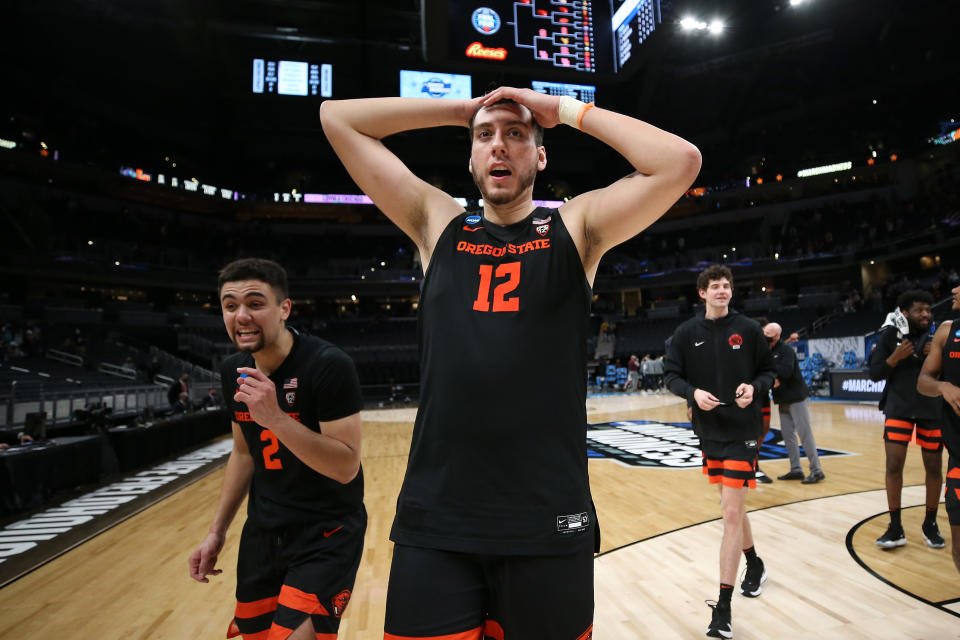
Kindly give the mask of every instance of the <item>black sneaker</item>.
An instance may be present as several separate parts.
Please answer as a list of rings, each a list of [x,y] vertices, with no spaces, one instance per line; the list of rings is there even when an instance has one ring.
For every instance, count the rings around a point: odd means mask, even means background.
[[[929,525],[922,525],[922,535],[927,545],[932,548],[945,548],[945,541],[940,532],[937,523],[934,522]]]
[[[895,528],[893,525],[890,525],[884,534],[876,540],[876,545],[888,549],[906,545],[906,539],[902,527]]]
[[[767,580],[767,574],[762,560],[758,557],[755,562],[748,562],[745,570],[743,579],[740,586],[741,594],[747,597],[757,597],[762,593],[762,589],[761,585]]]
[[[724,638],[729,639],[733,637],[731,618],[732,618],[730,605],[724,605],[715,601],[706,601],[706,603],[712,610],[712,619],[706,631],[707,637]]]
[[[825,479],[825,474],[821,471],[811,471],[811,473],[801,481],[803,485],[804,484],[814,484],[820,481]]]
[[[755,478],[758,483],[768,484],[773,482],[773,479],[766,475],[758,466],[755,473]]]
[[[778,480],[803,480],[804,478],[802,471],[791,471],[777,477]]]

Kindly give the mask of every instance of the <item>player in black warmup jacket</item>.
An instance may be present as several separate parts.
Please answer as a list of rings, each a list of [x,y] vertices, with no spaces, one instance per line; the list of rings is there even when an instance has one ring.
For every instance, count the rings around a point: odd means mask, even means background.
[[[363,502],[363,478],[360,463],[360,389],[353,363],[343,351],[319,338],[300,335],[284,325],[291,309],[285,270],[273,261],[245,258],[229,264],[219,274],[219,291],[225,327],[239,352],[225,359],[221,368],[223,397],[231,416],[234,446],[227,464],[220,499],[210,532],[189,560],[191,577],[201,582],[222,572],[215,567],[226,531],[248,491],[248,512],[240,543],[237,571],[237,607],[227,637],[243,635],[246,640],[334,640],[351,594],[362,551],[366,520]]]
[[[887,380],[879,406],[884,413],[885,483],[890,521],[888,528],[875,544],[887,549],[905,545],[907,540],[901,521],[901,495],[904,465],[910,440],[915,433],[925,471],[926,511],[921,531],[926,544],[934,549],[946,546],[936,521],[942,477],[942,449],[940,402],[917,393],[917,381],[923,362],[931,351],[932,294],[921,290],[913,290],[902,293],[898,299],[898,308],[907,320],[908,331],[904,333],[896,326],[885,326],[879,334],[876,346],[868,359],[871,380]]]
[[[760,596],[767,575],[763,562],[756,554],[750,524],[745,509],[746,490],[755,487],[755,466],[763,428],[761,399],[770,389],[775,376],[774,365],[768,343],[758,323],[729,308],[733,279],[728,267],[713,265],[702,272],[697,279],[698,294],[705,300],[705,316],[692,318],[675,329],[665,361],[666,382],[671,392],[693,402],[692,420],[703,454],[703,470],[710,482],[720,485],[724,529],[720,552],[720,592],[707,631],[707,636],[733,638],[731,600],[741,549],[746,557],[747,566],[740,592],[747,597]]]
[[[700,169],[699,152],[688,142],[637,120],[571,99],[504,87],[470,101],[391,98],[323,102],[320,115],[327,138],[358,186],[417,244],[425,271],[419,313],[422,395],[391,537],[395,544],[387,601],[385,638],[519,639],[584,640],[592,636],[593,598],[593,555],[599,540],[587,475],[585,428],[587,318],[597,266],[604,252],[638,233],[663,214],[689,186]],[[532,200],[534,178],[548,163],[542,130],[562,123],[581,130],[618,150],[637,171],[609,187],[577,196],[558,210],[537,208]],[[471,146],[468,168],[483,196],[483,209],[468,212],[450,196],[416,177],[380,140],[397,132],[444,125],[469,127]]]
[[[955,320],[943,322],[934,335],[932,346],[919,374],[917,387],[919,392],[932,397],[942,396],[941,410],[942,440],[949,453],[947,469],[945,496],[946,510],[951,531],[952,558],[956,567],[960,572],[960,322]],[[952,290],[953,298],[952,311],[960,311],[960,286]]]

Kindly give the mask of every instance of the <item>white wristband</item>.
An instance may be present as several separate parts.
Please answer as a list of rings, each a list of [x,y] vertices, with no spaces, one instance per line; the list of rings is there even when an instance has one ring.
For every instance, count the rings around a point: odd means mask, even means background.
[[[561,96],[558,109],[558,118],[560,122],[574,128],[579,129],[578,123],[578,119],[582,109],[587,105],[576,99],[569,96]]]

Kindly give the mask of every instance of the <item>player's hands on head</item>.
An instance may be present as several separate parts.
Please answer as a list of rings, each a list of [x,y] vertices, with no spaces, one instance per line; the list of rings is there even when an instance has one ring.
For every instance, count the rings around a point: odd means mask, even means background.
[[[188,560],[190,577],[199,582],[208,583],[207,575],[217,576],[223,571],[215,568],[218,556],[224,544],[224,537],[211,531],[201,544],[193,553]]]
[[[277,402],[275,385],[268,377],[255,368],[243,367],[237,369],[238,374],[237,383],[237,391],[234,397],[235,401],[246,404],[252,419],[262,427],[270,427],[283,413],[280,409]]]
[[[489,106],[503,99],[510,99],[526,107],[530,110],[537,121],[543,128],[552,128],[559,124],[559,108],[560,100],[559,96],[553,96],[537,92],[530,89],[521,89],[510,87],[500,87],[482,97],[481,106]]]
[[[694,393],[694,399],[701,410],[709,411],[715,408],[721,404],[719,400],[712,393],[697,388]]]
[[[739,408],[745,408],[752,403],[754,394],[754,388],[752,384],[746,383],[741,383],[737,388],[735,394],[735,402]]]

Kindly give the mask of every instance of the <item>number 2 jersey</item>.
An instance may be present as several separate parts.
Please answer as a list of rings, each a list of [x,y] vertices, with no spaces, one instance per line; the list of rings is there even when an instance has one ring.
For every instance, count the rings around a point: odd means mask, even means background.
[[[223,396],[233,421],[239,424],[255,466],[248,499],[248,520],[265,530],[312,522],[322,522],[355,512],[363,506],[363,479],[362,468],[351,482],[342,484],[314,470],[299,460],[272,432],[253,421],[245,404],[234,400],[239,367],[256,367],[253,356],[241,351],[226,358],[221,366]],[[311,430],[321,432],[320,422],[329,422],[355,414],[363,408],[359,384],[353,362],[347,354],[330,342],[290,330],[294,338],[293,347],[281,365],[269,377],[276,387],[277,399],[280,409]]]
[[[465,212],[451,221],[439,238],[423,282],[419,310],[421,394],[405,479],[400,493],[391,538],[395,543],[461,552],[504,555],[541,555],[571,553],[595,543],[596,523],[590,495],[586,451],[586,340],[591,293],[580,256],[557,210],[538,208],[522,221],[506,226],[495,225],[476,213]]]

